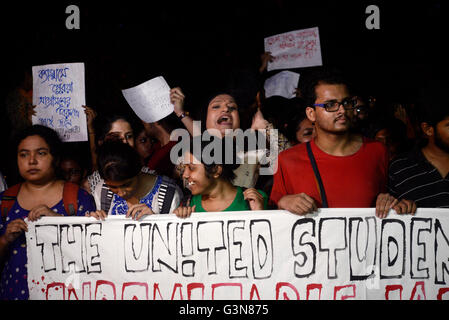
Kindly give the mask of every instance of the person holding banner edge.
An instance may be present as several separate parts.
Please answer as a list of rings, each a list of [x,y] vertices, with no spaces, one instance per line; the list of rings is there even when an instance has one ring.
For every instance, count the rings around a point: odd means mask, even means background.
[[[230,150],[235,151],[235,142],[232,137],[228,136],[221,138],[221,148],[215,149],[211,159],[207,159],[204,150],[212,145],[212,141],[203,141],[200,136],[193,138],[190,143],[190,148],[184,152],[182,177],[192,196],[173,212],[180,218],[186,218],[190,216],[192,212],[216,212],[231,211],[254,210],[265,210],[268,206],[268,196],[261,190],[257,190],[254,188],[244,188],[239,186],[235,186],[232,182],[235,178],[235,170],[239,165],[236,160],[234,151],[232,163],[225,162],[229,153],[225,156],[225,150]],[[198,150],[202,154],[196,154],[194,144],[202,146]],[[226,144],[233,144],[233,147],[226,149]],[[222,153],[218,156],[216,152]]]
[[[101,188],[97,188],[93,194],[97,207],[97,211],[91,211],[85,215],[103,220],[109,215],[124,215],[128,218],[139,219],[146,215],[171,213],[179,204],[183,196],[180,189],[173,180],[167,177],[153,174],[149,172],[143,172],[139,155],[135,149],[127,144],[116,141],[104,142],[99,148],[98,153],[98,172],[104,183]],[[108,196],[110,190],[112,195]]]
[[[60,157],[60,151],[62,143],[54,130],[40,125],[32,125],[19,134],[17,141],[17,163],[20,174],[25,181],[10,188],[0,194],[2,217],[0,224],[0,260],[4,263],[1,274],[0,285],[0,298],[9,300],[18,299],[23,300],[28,298],[26,241],[24,233],[28,231],[25,217],[30,221],[35,221],[44,216],[64,216],[71,215],[84,216],[86,212],[95,210],[95,205],[92,198],[86,191],[71,183],[65,182],[58,178],[57,170]]]
[[[429,82],[427,88],[423,89],[419,110],[419,120],[425,139],[424,144],[418,144],[411,150],[405,153],[400,154],[390,163],[389,172],[389,181],[388,185],[390,193],[397,197],[406,197],[415,201],[418,207],[435,208],[449,208],[449,110],[447,106],[447,99],[445,95],[446,88],[442,83],[434,82]]]
[[[271,202],[282,209],[301,215],[314,212],[320,207],[375,207],[377,217],[382,218],[386,217],[391,208],[398,213],[413,213],[417,210],[414,201],[395,198],[386,192],[388,159],[385,147],[380,143],[350,132],[350,121],[348,115],[354,109],[356,100],[351,97],[348,83],[339,73],[325,71],[316,74],[303,91],[307,107],[306,112],[309,119],[315,123],[316,137],[311,142],[293,147],[281,153],[278,158],[278,170],[274,176],[274,182],[270,198]]]

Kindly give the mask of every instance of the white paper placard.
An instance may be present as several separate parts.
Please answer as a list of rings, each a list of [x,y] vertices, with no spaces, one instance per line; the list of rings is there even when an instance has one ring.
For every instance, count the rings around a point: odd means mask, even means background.
[[[295,90],[297,89],[298,83],[300,76],[300,74],[294,72],[288,71],[282,71],[265,80],[264,86],[265,94],[266,98],[273,96],[280,96],[284,97],[288,99],[295,98],[296,94]]]
[[[174,111],[174,107],[170,100],[170,88],[163,77],[159,76],[134,87],[128,89],[122,90],[123,95],[133,110],[140,119],[148,123],[152,123],[160,120],[164,118]]]
[[[84,63],[67,63],[65,64],[52,64],[32,67],[33,81],[33,105],[35,105],[36,115],[32,115],[32,123],[44,125],[57,131],[62,140],[65,142],[88,141],[86,117],[83,106],[86,105],[85,92]]]
[[[319,31],[318,27],[293,31],[268,37],[264,39],[264,44],[265,52],[271,52],[271,54],[274,58],[272,62],[268,62],[267,69],[269,71],[279,69],[286,69],[307,67],[316,66],[321,66],[322,64],[321,48],[320,44]]]

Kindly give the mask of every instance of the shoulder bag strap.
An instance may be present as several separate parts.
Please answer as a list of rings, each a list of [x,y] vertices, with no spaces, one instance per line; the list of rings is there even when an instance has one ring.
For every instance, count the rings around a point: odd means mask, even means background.
[[[161,183],[159,190],[158,197],[158,203],[160,208],[160,212],[161,214],[165,214],[169,213],[174,196],[176,188],[171,181],[170,181],[164,176]]]
[[[101,187],[101,191],[100,200],[101,210],[102,210],[108,214],[112,201],[113,197],[113,193],[103,182],[103,185]]]
[[[318,184],[320,196],[322,201],[322,207],[324,208],[328,208],[327,198],[322,180],[317,166],[316,161],[311,148],[310,142],[307,142],[306,145],[308,154],[315,176],[316,180]]]

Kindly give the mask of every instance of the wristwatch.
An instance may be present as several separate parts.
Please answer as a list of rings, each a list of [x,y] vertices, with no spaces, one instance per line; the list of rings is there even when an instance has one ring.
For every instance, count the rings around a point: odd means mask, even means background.
[[[186,114],[187,113],[183,112],[179,115],[178,116],[179,119],[183,119],[186,115]]]

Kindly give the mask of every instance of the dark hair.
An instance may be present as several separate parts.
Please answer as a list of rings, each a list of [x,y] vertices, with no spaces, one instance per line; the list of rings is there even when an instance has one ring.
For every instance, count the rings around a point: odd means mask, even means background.
[[[316,87],[321,84],[338,85],[346,85],[349,91],[351,91],[352,86],[346,78],[340,71],[333,69],[322,69],[315,72],[310,75],[310,79],[306,79],[300,82],[301,86],[300,90],[307,106],[311,106],[315,103],[316,99]]]
[[[198,136],[190,139],[190,147],[188,151],[204,165],[206,173],[206,177],[210,179],[216,173],[218,166],[222,166],[222,171],[219,177],[232,183],[236,176],[234,171],[241,165],[237,163],[236,148],[235,140],[230,136],[226,136],[222,138],[215,137],[211,137],[210,141],[203,141],[202,136]],[[205,161],[203,155],[203,151],[209,147],[211,151],[209,154],[212,161]],[[221,139],[220,147],[218,150],[212,146],[213,143],[217,143]],[[200,148],[201,156],[197,155],[197,150],[193,147],[200,144]],[[218,151],[218,154],[214,153]]]
[[[135,177],[140,173],[142,165],[141,164],[141,160],[139,155],[135,149],[127,144],[116,141],[105,141],[98,149],[98,156],[97,160],[98,164],[98,170],[100,175],[104,180],[117,181],[123,181]]]
[[[130,116],[125,114],[121,114],[115,113],[117,114],[105,114],[99,115],[95,118],[93,123],[95,132],[95,143],[98,147],[100,141],[104,141],[104,140],[111,129],[114,122],[119,120],[123,120],[129,123],[134,132],[134,128],[136,124],[136,120]]]
[[[53,167],[58,174],[58,169],[61,158],[63,144],[61,140],[56,131],[52,129],[45,126],[36,124],[26,128],[22,131],[18,133],[15,139],[16,150],[16,154],[18,153],[18,149],[19,145],[22,141],[28,137],[36,135],[40,137],[46,142],[49,147],[49,151],[53,158]]]
[[[208,112],[208,107],[211,101],[216,97],[220,95],[227,95],[231,96],[239,107],[237,110],[239,114],[239,118],[240,116],[240,107],[238,102],[234,96],[230,93],[225,91],[215,91],[212,93],[206,94],[200,101],[201,106],[198,111],[199,113],[196,118],[197,118],[201,121],[202,131],[206,130],[206,124]]]
[[[305,110],[306,110],[305,106],[302,101],[303,100],[298,99],[294,104],[292,100],[292,108],[291,108],[294,112],[294,114],[288,119],[286,123],[287,125],[285,129],[286,130],[284,130],[280,128],[280,131],[284,133],[285,131],[285,134],[289,141],[297,141],[296,134],[302,121],[306,119],[308,119]]]
[[[76,162],[82,169],[88,169],[88,160],[86,156],[89,151],[88,146],[87,146],[81,142],[80,143],[72,142],[63,142],[62,146],[61,157],[61,162],[67,160],[72,160]]]
[[[145,131],[145,128],[141,121],[135,121],[135,123],[133,125],[133,132],[135,136],[136,137],[142,133],[142,131]]]
[[[438,124],[437,123],[443,120],[447,117],[449,117],[449,104],[446,95],[447,87],[444,86],[443,83],[433,80],[428,83],[427,86],[420,90],[420,95],[418,101],[417,107],[418,111],[418,118],[420,123],[425,122],[434,127]]]
[[[184,128],[184,126],[180,120],[176,115],[175,113],[170,113],[169,115],[158,121],[157,122],[158,124],[164,128],[164,130],[171,134],[172,131],[179,128]]]

